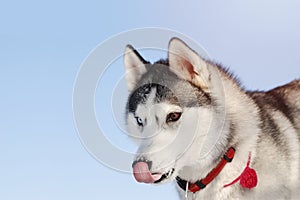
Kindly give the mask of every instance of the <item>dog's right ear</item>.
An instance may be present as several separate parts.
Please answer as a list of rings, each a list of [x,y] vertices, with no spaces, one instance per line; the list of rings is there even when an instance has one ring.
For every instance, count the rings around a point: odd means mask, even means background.
[[[138,82],[143,74],[146,73],[146,64],[150,63],[146,61],[145,61],[141,55],[130,45],[127,45],[125,49],[124,59],[125,71],[126,74],[125,75],[126,80],[128,89],[130,92],[134,90],[136,87]]]
[[[190,82],[199,87],[205,92],[209,93],[209,88],[208,84],[210,81],[210,73],[206,61],[202,58],[192,49],[185,43],[181,40],[177,38],[172,38],[169,43],[169,48],[168,55],[170,70],[176,74],[179,77]]]

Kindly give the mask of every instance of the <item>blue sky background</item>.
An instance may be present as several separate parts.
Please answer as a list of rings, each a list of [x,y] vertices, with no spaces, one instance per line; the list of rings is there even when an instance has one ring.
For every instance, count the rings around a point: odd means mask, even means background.
[[[80,65],[94,47],[112,35],[129,29],[153,26],[174,29],[191,37],[203,46],[213,59],[231,68],[241,79],[245,86],[251,89],[268,89],[300,77],[300,23],[299,0],[283,1],[266,0],[224,1],[161,1],[155,0],[146,2],[138,1],[108,1],[104,3],[99,1],[9,1],[1,2],[0,11],[0,168],[0,199],[14,200],[21,199],[27,200],[104,199],[177,199],[172,184],[157,187],[136,183],[130,174],[120,173],[103,166],[92,157],[83,147],[77,135],[72,116],[72,97],[73,85]],[[120,67],[118,73],[122,73],[124,67]]]

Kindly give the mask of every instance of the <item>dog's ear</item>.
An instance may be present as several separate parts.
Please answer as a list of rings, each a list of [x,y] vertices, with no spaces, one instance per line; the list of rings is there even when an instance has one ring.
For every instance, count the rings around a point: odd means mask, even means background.
[[[146,73],[146,64],[150,63],[146,61],[142,58],[142,57],[131,45],[127,45],[125,49],[124,59],[125,71],[126,75],[125,76],[127,84],[128,89],[129,91],[133,91],[135,88],[137,84],[137,83],[143,74]]]
[[[181,40],[177,38],[172,38],[169,43],[168,56],[169,61],[170,69],[173,72],[179,77],[190,82],[195,85],[201,88],[203,91],[208,92],[208,82],[210,77],[207,64],[204,59],[203,59],[193,50],[188,46]]]

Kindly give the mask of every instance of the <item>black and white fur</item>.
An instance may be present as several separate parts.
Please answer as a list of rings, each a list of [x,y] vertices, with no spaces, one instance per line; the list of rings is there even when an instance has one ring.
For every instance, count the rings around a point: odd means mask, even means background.
[[[172,38],[169,43],[168,58],[152,64],[144,60],[140,54],[129,44],[126,48],[124,58],[127,85],[130,93],[126,110],[127,131],[139,141],[139,147],[135,161],[144,160],[151,162],[151,174],[165,174],[164,178],[160,183],[174,181],[177,175],[188,181],[194,182],[206,176],[217,164],[228,148],[232,146],[236,149],[235,157],[206,188],[194,194],[188,192],[188,199],[299,199],[300,179],[299,173],[300,147],[300,80],[296,80],[288,84],[266,92],[256,91],[248,91],[241,87],[238,81],[227,70],[215,63],[205,60],[178,38]],[[258,178],[258,183],[256,187],[251,189],[246,189],[237,184],[225,188],[222,186],[230,182],[241,174],[246,165],[249,152],[252,156],[250,166],[256,170]],[[180,113],[179,120],[167,120],[171,113]],[[180,196],[184,200],[185,192],[178,188]]]

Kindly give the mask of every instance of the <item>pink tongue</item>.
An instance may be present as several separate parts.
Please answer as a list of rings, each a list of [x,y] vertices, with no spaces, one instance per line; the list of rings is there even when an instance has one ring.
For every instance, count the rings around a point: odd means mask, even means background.
[[[135,179],[139,182],[149,183],[153,183],[161,178],[162,175],[161,174],[157,174],[153,175],[149,170],[148,165],[146,162],[137,162],[133,167],[133,172]]]

